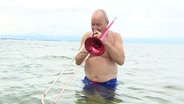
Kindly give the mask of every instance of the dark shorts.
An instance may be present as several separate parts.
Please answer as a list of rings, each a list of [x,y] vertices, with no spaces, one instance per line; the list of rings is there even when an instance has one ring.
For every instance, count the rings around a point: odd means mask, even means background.
[[[112,79],[106,82],[102,82],[102,83],[90,81],[87,77],[84,77],[84,79],[82,81],[84,85],[98,85],[110,88],[115,88],[117,85],[117,79],[115,78],[116,79]]]
[[[113,97],[114,97],[117,84],[117,79],[115,78],[116,79],[112,79],[106,82],[101,83],[90,81],[86,76],[82,81],[84,85],[83,90],[84,92],[90,95],[95,95],[93,94],[97,93],[104,98],[110,100],[108,99],[113,99]]]

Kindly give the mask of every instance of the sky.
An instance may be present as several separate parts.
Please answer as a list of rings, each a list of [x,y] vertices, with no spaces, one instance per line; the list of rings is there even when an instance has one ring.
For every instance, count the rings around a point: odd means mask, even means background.
[[[35,38],[40,39],[44,38],[51,39],[63,39],[67,37],[72,38],[80,39],[82,35],[86,32],[91,31],[90,24],[91,26],[91,15],[94,10],[99,9],[103,9],[106,11],[110,21],[111,21],[117,16],[118,18],[112,26],[111,29],[112,30],[120,33],[123,38],[133,39],[137,39],[141,38],[145,39],[149,38],[150,39],[169,39],[183,39],[184,40],[184,0],[0,0],[0,38]]]

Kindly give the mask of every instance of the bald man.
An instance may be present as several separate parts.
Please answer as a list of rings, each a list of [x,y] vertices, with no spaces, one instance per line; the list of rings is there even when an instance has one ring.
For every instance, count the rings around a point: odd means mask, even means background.
[[[114,87],[118,84],[116,82],[117,74],[118,70],[117,65],[123,65],[124,63],[125,57],[124,52],[122,39],[120,34],[116,32],[110,31],[108,31],[108,32],[103,40],[103,43],[105,47],[105,51],[103,55],[99,56],[90,55],[88,59],[86,60],[84,68],[85,72],[85,76],[86,75],[83,81],[86,85],[96,84],[101,85]],[[101,9],[99,9],[93,12],[91,19],[91,29],[93,30],[84,34],[81,41],[79,50],[81,49],[84,44],[86,39],[92,36],[93,33],[97,33],[95,35],[95,37],[99,37],[104,31],[108,25],[109,21],[107,15],[105,11]],[[75,58],[75,61],[77,65],[80,65],[88,54],[87,50],[84,47],[78,54]]]

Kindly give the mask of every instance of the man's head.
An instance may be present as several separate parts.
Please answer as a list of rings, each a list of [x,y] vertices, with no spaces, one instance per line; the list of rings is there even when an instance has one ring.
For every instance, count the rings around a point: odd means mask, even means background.
[[[91,28],[93,32],[96,30],[101,31],[99,32],[103,32],[106,28],[109,22],[108,17],[105,11],[101,9],[99,9],[93,12],[95,13],[92,14],[91,21]]]

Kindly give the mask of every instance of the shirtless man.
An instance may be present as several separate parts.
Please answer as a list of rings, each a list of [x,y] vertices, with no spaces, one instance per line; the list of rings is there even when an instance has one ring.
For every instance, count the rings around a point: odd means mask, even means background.
[[[105,83],[114,79],[116,79],[117,75],[118,67],[117,69],[117,64],[119,65],[123,65],[124,63],[125,57],[124,52],[122,39],[120,34],[112,31],[108,31],[108,32],[103,40],[104,46],[105,46],[105,50],[104,54],[100,56],[96,56],[90,55],[88,59],[86,60],[84,68],[86,76],[84,80],[88,82],[83,82],[86,83],[90,84],[99,83]],[[92,36],[93,33],[97,33],[95,35],[95,37],[99,37],[104,31],[108,25],[109,21],[105,11],[100,9],[98,9],[92,14],[91,21],[91,26],[92,32],[88,32],[83,35],[80,45],[80,49],[79,47],[80,50],[84,44],[86,39]],[[76,64],[79,65],[80,65],[88,54],[88,53],[84,47],[78,54],[75,58]]]

